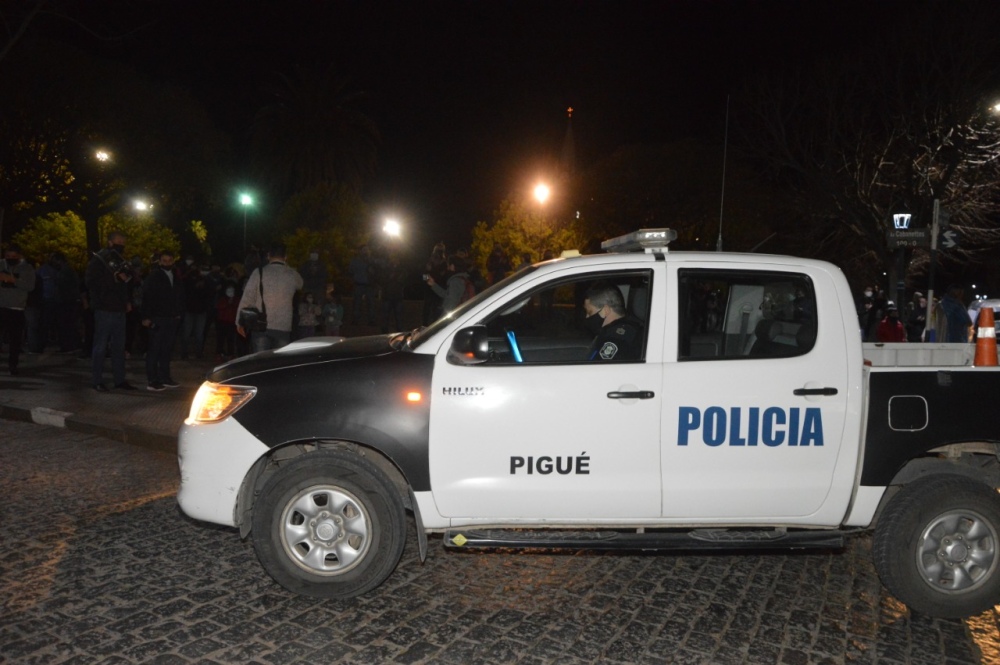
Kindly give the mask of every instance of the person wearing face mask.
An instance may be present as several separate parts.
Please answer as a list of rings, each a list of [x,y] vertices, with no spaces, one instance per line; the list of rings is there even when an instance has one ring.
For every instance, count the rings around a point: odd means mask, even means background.
[[[642,326],[640,322],[627,314],[624,300],[618,288],[612,284],[605,282],[598,282],[587,291],[583,306],[586,317],[585,322],[589,331],[593,333],[595,337],[588,352],[588,358],[592,360],[607,361],[640,360],[642,341]]]
[[[128,283],[132,278],[131,266],[124,259],[126,235],[118,231],[111,231],[107,237],[107,247],[92,256],[85,272],[85,282],[88,290],[90,307],[94,317],[94,332],[91,356],[92,368],[92,386],[97,392],[106,393],[110,391],[102,379],[105,354],[110,350],[114,387],[121,390],[132,391],[138,390],[126,381],[125,361],[126,314],[130,308]]]
[[[173,252],[166,250],[159,252],[156,262],[143,283],[141,323],[148,331],[148,345],[146,357],[147,390],[157,392],[169,388],[175,388],[180,386],[172,377],[170,367],[171,358],[177,331],[184,309],[184,289],[183,282],[175,272],[174,264],[175,258]]]
[[[237,334],[236,323],[240,298],[237,295],[235,282],[227,281],[215,304],[216,324],[216,362],[223,362],[232,358],[236,357]]]
[[[22,339],[25,328],[25,310],[30,292],[35,288],[36,276],[33,266],[22,258],[19,246],[11,244],[7,248],[0,263],[0,338],[6,331],[8,342],[8,368],[11,375],[16,376],[19,372],[18,368]]]
[[[899,318],[898,309],[893,301],[886,302],[886,316],[879,324],[877,329],[876,336],[877,341],[885,343],[906,342],[907,338],[905,328]]]

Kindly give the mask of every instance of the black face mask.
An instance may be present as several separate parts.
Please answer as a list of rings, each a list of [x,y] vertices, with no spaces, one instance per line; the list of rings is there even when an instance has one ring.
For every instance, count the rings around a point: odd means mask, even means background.
[[[112,244],[110,248],[114,250],[118,253],[123,255],[125,250],[125,245],[121,244]]]
[[[167,272],[171,272],[173,269],[173,265],[168,265],[170,266],[160,264],[160,268]]]
[[[585,318],[584,322],[588,331],[592,334],[596,335],[600,332],[604,324],[604,320],[601,316],[599,311]]]

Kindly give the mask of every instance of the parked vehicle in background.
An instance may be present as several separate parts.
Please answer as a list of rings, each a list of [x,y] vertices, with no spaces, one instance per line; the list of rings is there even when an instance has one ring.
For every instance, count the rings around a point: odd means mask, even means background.
[[[998,334],[997,338],[1000,339],[1000,299],[984,299],[982,300],[974,300],[970,305],[968,312],[973,323],[974,329],[978,324],[978,319],[980,312],[983,307],[988,307],[993,310],[995,327]]]

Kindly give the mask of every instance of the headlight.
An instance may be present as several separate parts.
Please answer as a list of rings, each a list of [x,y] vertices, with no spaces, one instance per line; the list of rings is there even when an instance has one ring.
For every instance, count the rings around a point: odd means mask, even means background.
[[[190,413],[184,424],[191,425],[218,422],[225,419],[234,413],[251,399],[257,392],[256,387],[227,385],[210,382],[204,382],[197,391],[191,406]]]

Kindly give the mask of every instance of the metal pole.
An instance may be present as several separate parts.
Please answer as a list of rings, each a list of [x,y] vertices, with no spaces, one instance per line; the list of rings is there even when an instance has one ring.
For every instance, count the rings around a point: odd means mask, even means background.
[[[243,241],[243,253],[245,256],[247,245],[246,241],[247,233],[247,207],[244,203],[244,208]]]
[[[932,313],[934,293],[934,286],[937,258],[937,252],[939,228],[940,205],[939,199],[935,198],[933,202],[930,254],[930,262],[926,312],[925,319],[925,328],[923,338],[925,342],[935,342],[940,340],[933,339],[935,332],[932,328]]]
[[[721,252],[723,249],[722,228],[723,222],[724,198],[726,169],[728,141],[728,128],[729,110],[730,96],[727,94],[727,101],[724,140],[724,154],[722,174],[722,191],[720,197],[720,211],[719,232],[716,251]]]

